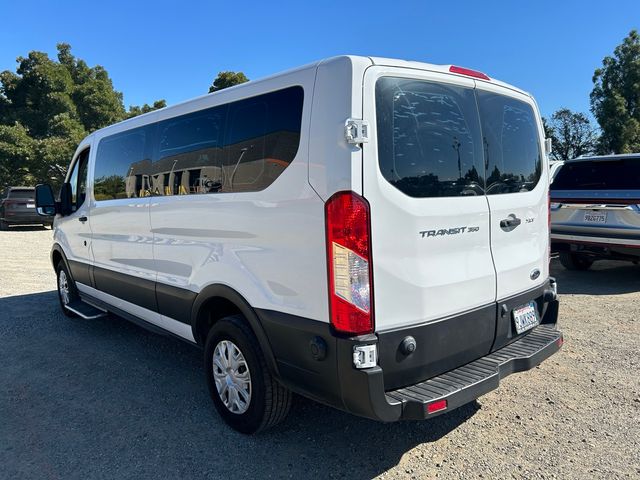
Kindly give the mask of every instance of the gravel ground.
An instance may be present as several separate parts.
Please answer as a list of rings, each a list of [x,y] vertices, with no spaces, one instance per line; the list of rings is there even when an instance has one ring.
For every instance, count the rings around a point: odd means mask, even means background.
[[[0,478],[8,478],[254,478],[516,478],[640,478],[640,292],[640,267],[629,264],[601,261],[589,272],[571,273],[554,264],[561,294],[561,327],[565,335],[564,349],[534,370],[506,378],[499,389],[462,408],[428,422],[410,422],[385,425],[353,416],[298,398],[286,423],[264,434],[250,438],[233,432],[218,418],[206,391],[199,350],[176,340],[155,335],[115,317],[91,321],[62,317],[54,290],[55,281],[48,259],[51,231],[21,228],[0,233]]]

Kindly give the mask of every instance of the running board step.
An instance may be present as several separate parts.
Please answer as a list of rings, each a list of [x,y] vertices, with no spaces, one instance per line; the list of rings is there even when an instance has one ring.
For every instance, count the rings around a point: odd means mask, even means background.
[[[65,306],[68,310],[76,314],[84,319],[89,320],[100,318],[105,316],[108,314],[105,311],[95,307],[79,299],[72,302]]]
[[[526,335],[510,344],[488,355],[463,366],[417,384],[386,392],[387,402],[391,404],[402,403],[402,419],[422,419],[429,418],[461,406],[498,387],[499,380],[513,373],[528,370],[536,366],[559,349],[563,341],[562,333],[550,325],[539,325]],[[438,402],[445,408],[430,412],[426,406]]]

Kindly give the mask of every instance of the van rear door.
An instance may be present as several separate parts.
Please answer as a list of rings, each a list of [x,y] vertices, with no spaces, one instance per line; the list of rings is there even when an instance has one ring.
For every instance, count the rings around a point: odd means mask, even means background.
[[[363,147],[363,192],[370,205],[375,325],[377,333],[416,325],[439,324],[430,337],[434,344],[430,350],[434,358],[424,359],[426,364],[432,364],[437,356],[446,355],[460,364],[486,354],[490,349],[495,333],[496,278],[491,254],[488,203],[483,191],[484,173],[481,133],[472,79],[440,73],[380,66],[367,69],[364,81],[363,118],[369,119],[372,141]],[[477,310],[475,314],[459,315]]]
[[[491,214],[491,246],[497,277],[497,298],[498,302],[541,285],[548,279],[548,256],[549,238],[548,215],[548,175],[542,153],[543,138],[541,125],[535,104],[528,96],[504,87],[484,82],[477,82],[476,89],[482,132],[482,138],[486,167],[486,193]]]

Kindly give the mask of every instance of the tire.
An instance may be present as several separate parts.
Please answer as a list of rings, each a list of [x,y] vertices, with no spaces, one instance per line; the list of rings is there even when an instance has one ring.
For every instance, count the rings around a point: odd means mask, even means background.
[[[589,269],[592,265],[594,261],[591,259],[585,256],[573,253],[564,252],[560,252],[559,256],[561,264],[568,270],[575,271],[585,271]]]
[[[215,323],[208,334],[205,346],[205,371],[208,388],[217,411],[227,424],[234,429],[245,434],[254,434],[271,427],[282,421],[289,411],[291,403],[291,392],[277,382],[268,369],[263,353],[255,336],[243,316],[235,315],[223,318]],[[228,359],[232,351],[236,359],[235,369]]]
[[[76,286],[63,261],[61,260],[58,264],[56,269],[58,297],[63,314],[68,317],[77,317],[77,315],[65,307],[65,305],[77,300],[79,297]]]
[[[4,231],[8,230],[8,224],[4,220],[0,220],[0,231]]]

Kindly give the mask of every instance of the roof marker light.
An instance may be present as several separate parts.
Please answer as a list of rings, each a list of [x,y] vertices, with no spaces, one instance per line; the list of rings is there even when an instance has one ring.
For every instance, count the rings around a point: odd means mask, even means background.
[[[482,72],[466,68],[453,65],[451,65],[448,72],[464,75],[489,81],[491,80],[490,77],[483,73]]]

